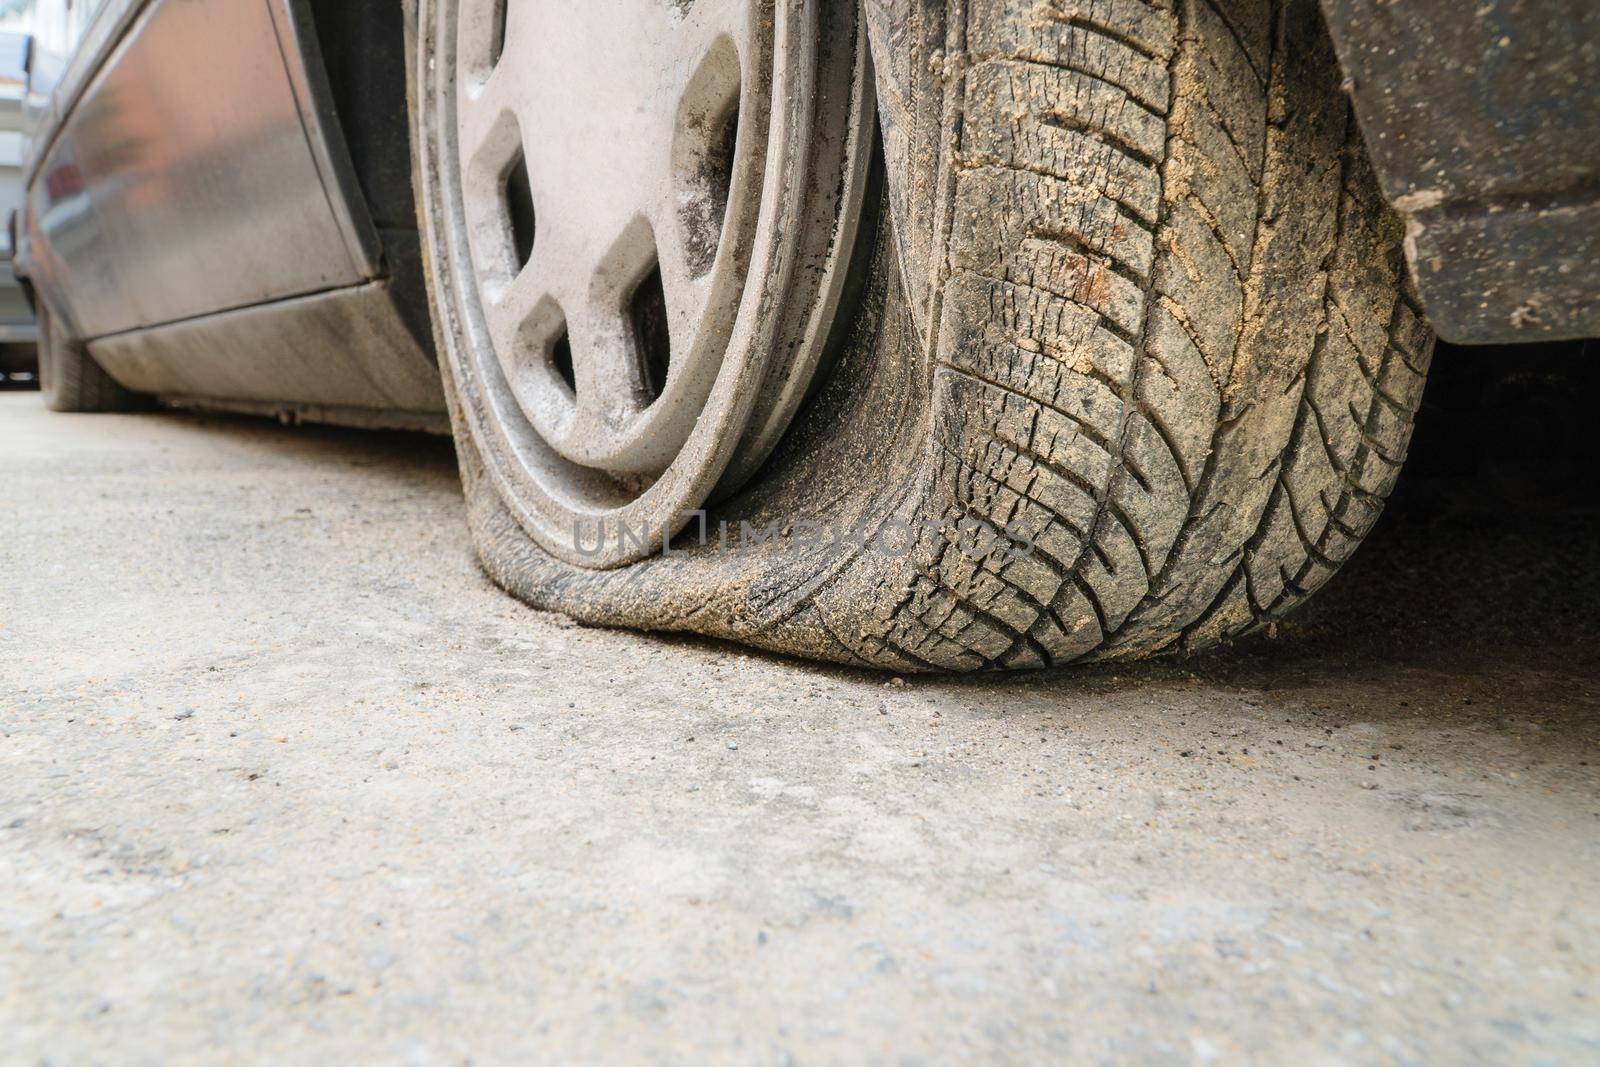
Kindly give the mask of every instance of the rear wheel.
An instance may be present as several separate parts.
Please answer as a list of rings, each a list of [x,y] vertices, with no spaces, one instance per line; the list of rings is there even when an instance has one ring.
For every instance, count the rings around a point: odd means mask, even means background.
[[[612,0],[585,6],[545,0],[430,0],[423,4],[416,66],[420,191],[447,376],[474,532],[489,573],[521,598],[596,622],[697,631],[806,655],[904,670],[1034,666],[1196,647],[1276,618],[1323,583],[1369,531],[1403,458],[1432,343],[1404,284],[1400,227],[1377,194],[1313,0],[1195,3],[878,0],[857,28],[852,0]]]
[[[39,344],[38,349],[40,388],[46,407],[57,412],[118,412],[135,410],[143,406],[141,397],[118,384],[103,371],[83,345],[70,339],[58,324],[58,320],[41,304],[38,311]]]

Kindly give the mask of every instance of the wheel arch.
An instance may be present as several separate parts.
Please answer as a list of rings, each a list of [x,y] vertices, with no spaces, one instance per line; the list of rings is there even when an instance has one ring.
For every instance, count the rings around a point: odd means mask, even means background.
[[[335,165],[347,199],[359,199],[376,232],[385,271],[391,278],[394,298],[410,332],[431,356],[434,346],[422,266],[412,174],[406,69],[408,21],[414,18],[414,6],[386,0],[345,0],[339,3],[287,0],[310,80],[313,103],[323,115],[327,129],[338,132]]]

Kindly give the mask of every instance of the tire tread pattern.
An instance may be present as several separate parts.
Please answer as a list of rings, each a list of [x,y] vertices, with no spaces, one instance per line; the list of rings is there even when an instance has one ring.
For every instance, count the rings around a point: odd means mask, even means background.
[[[143,406],[141,397],[120,385],[105,372],[81,344],[66,337],[48,311],[41,309],[39,326],[40,338],[41,389],[46,406],[52,411],[86,413],[135,411]]]
[[[924,512],[949,526],[971,519],[1024,532],[1036,545],[1032,555],[969,557],[948,534],[924,532],[914,549],[912,577],[873,611],[874,625],[845,624],[854,608],[821,600],[815,609],[853,659],[892,666],[951,668],[1034,666],[1198,647],[1273,621],[1326,581],[1372,527],[1401,464],[1425,377],[1432,340],[1405,285],[1397,223],[1378,197],[1314,3],[1301,0],[868,0],[896,239],[909,310],[932,372],[933,405]]]

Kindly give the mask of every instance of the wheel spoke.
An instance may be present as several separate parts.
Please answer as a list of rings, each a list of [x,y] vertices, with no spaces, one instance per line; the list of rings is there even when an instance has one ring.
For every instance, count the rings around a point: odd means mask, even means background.
[[[516,125],[516,95],[512,77],[502,69],[496,69],[484,80],[474,83],[472,92],[458,92],[457,117],[458,141],[469,166],[486,165],[492,169],[500,165],[499,160],[491,161],[493,156],[508,154],[516,148],[512,139]],[[471,80],[463,73],[462,78],[464,85]]]
[[[678,65],[690,68],[696,65],[719,37],[729,37],[742,53],[749,39],[753,14],[752,0],[694,0],[685,12],[674,36],[675,60]]]
[[[528,357],[522,350],[530,344],[526,328],[532,315],[542,302],[554,299],[549,267],[552,261],[547,257],[536,257],[508,285],[493,293],[485,293],[484,310],[492,341],[508,374],[514,373]]]
[[[577,389],[578,431],[588,433],[624,431],[644,407],[639,373],[625,319],[611,308],[590,305],[568,319]]]
[[[674,218],[669,221],[669,229],[658,249],[660,267],[668,314],[668,325],[672,351],[679,354],[681,362],[689,359],[697,351],[715,281],[708,273],[696,276],[685,260],[681,223]]]
[[[695,0],[673,35],[676,107],[668,173],[662,176],[653,210],[675,367],[682,374],[711,370],[723,354],[717,340],[727,335],[744,279],[717,267],[730,212],[737,194],[751,192],[738,182],[752,179],[750,136],[741,132],[753,98],[758,106],[766,99],[751,71],[761,69],[764,52],[751,40],[755,6],[749,0]]]

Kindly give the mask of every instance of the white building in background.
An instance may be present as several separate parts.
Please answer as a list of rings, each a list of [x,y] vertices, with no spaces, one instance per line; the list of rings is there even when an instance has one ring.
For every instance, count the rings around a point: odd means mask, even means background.
[[[31,33],[52,51],[66,52],[79,39],[96,10],[103,5],[104,0],[0,0],[0,31]]]
[[[0,0],[0,32],[26,33],[34,39],[34,55],[35,91],[46,90],[57,81],[70,55],[82,37],[94,15],[104,4],[106,0]]]

